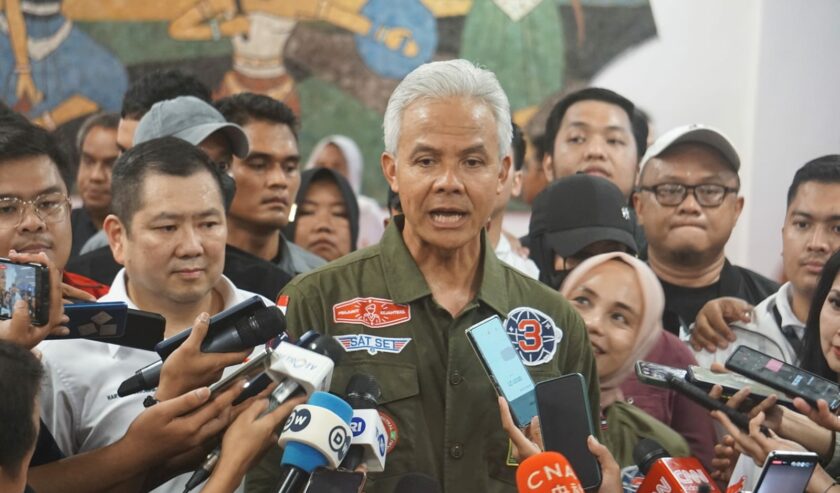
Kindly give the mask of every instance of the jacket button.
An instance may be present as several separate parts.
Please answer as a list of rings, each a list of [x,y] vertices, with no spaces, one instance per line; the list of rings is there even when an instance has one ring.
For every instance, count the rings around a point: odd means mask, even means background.
[[[455,443],[454,445],[450,447],[450,456],[455,459],[459,459],[464,456],[463,455],[464,453],[463,449],[463,445],[460,443]]]
[[[463,382],[463,378],[458,371],[453,371],[449,379],[451,385],[458,385]]]

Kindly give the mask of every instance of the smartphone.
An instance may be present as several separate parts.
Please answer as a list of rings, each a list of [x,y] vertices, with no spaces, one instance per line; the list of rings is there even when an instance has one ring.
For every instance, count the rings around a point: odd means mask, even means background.
[[[208,331],[205,340],[211,339],[217,332],[225,330],[231,327],[241,319],[249,317],[266,306],[259,296],[254,296],[215,315],[210,318]],[[192,330],[188,328],[171,337],[161,341],[154,349],[160,356],[164,360],[185,341]]]
[[[366,479],[366,474],[362,472],[354,472],[342,470],[333,470],[322,467],[318,467],[312,473],[303,491],[305,493],[362,493]]]
[[[588,436],[594,433],[585,380],[581,374],[575,373],[538,383],[535,390],[540,424],[545,450],[562,453],[568,460],[581,482],[584,489],[597,488],[601,482],[601,471],[599,463],[589,450],[587,444]]]
[[[0,258],[0,319],[10,319],[16,302],[21,299],[27,302],[31,321],[33,325],[40,326],[46,325],[49,320],[49,277],[48,270],[44,265],[33,263],[15,263],[5,258]]]
[[[749,431],[749,418],[746,414],[742,413],[711,397],[704,391],[685,380],[674,375],[668,375],[667,378],[669,385],[672,389],[684,395],[703,407],[709,410],[717,410],[722,412],[737,426],[743,430]],[[769,436],[769,432],[765,426],[761,424],[761,430],[765,435]]]
[[[493,316],[478,323],[466,330],[466,334],[481,363],[497,391],[501,395],[508,401],[512,416],[518,427],[523,428],[529,424],[532,418],[538,414],[534,383],[524,365],[521,361],[498,316]]]
[[[685,378],[687,372],[685,370],[664,365],[651,362],[638,360],[635,365],[636,375],[640,382],[650,385],[665,388],[669,388],[669,384],[667,378],[667,374],[673,374],[680,378]]]
[[[831,411],[836,412],[840,407],[840,386],[836,383],[818,376],[748,347],[742,345],[728,358],[725,365],[727,369],[734,371],[782,392],[805,399],[811,406],[816,406],[817,400],[822,399],[826,401]]]
[[[128,309],[126,324],[126,332],[124,336],[118,344],[128,347],[150,351],[154,351],[156,345],[163,340],[166,326],[166,320],[162,315],[152,312],[135,309]]]
[[[88,303],[76,303],[64,305],[64,313],[69,317],[69,321],[66,325],[70,330],[70,334],[59,338],[83,338],[105,342],[122,337],[125,333],[128,308],[125,302],[92,302]]]
[[[692,365],[688,369],[686,376],[686,380],[698,387],[708,392],[715,384],[720,385],[723,389],[722,397],[727,399],[744,387],[749,386],[751,391],[749,399],[755,402],[759,402],[765,399],[772,394],[777,395],[779,404],[789,408],[794,409],[792,400],[783,394],[765,385],[761,384],[742,375],[730,372],[724,373],[716,373],[706,368]]]
[[[803,493],[818,462],[818,457],[816,453],[810,452],[771,451],[766,459],[753,493]]]
[[[245,378],[249,380],[258,374],[266,370],[267,366],[265,362],[270,361],[271,351],[264,350],[263,352],[255,356],[250,357],[248,361],[242,364],[234,370],[225,375],[221,379],[210,386],[211,397],[216,394],[226,389],[232,384],[240,379]]]

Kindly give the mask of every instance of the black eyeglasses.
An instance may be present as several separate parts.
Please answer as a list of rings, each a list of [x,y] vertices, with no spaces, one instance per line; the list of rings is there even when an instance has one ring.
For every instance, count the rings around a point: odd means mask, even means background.
[[[685,199],[690,190],[698,204],[703,207],[716,207],[721,205],[728,193],[737,193],[739,189],[716,184],[686,185],[675,183],[665,183],[646,187],[640,187],[639,190],[653,193],[658,203],[663,206],[676,206],[682,203]]]

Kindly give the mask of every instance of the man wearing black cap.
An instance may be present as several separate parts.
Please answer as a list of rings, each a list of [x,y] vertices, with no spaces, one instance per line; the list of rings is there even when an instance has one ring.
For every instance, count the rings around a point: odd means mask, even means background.
[[[538,264],[541,281],[557,289],[569,271],[586,259],[597,254],[620,251],[636,254],[637,246],[633,236],[634,227],[628,206],[621,192],[612,182],[600,177],[577,174],[555,181],[535,198],[529,229],[531,258]]]
[[[737,297],[755,305],[778,289],[778,284],[750,270],[730,264],[725,257],[724,249],[743,207],[744,199],[738,195],[740,184],[738,173],[740,162],[736,149],[722,133],[705,125],[693,124],[676,128],[662,135],[647,152],[642,161],[638,193],[634,195],[634,205],[648,241],[648,262],[661,281],[666,298],[663,326],[675,335],[693,323],[701,307],[710,300],[722,297]]]

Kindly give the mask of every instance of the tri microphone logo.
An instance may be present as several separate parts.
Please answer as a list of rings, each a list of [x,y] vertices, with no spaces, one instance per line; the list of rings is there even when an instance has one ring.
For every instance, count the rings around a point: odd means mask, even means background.
[[[83,337],[87,337],[97,335],[101,337],[113,337],[117,335],[117,323],[108,323],[114,320],[111,315],[104,311],[100,311],[100,312],[91,317],[89,323],[83,324],[78,326],[79,333]]]

